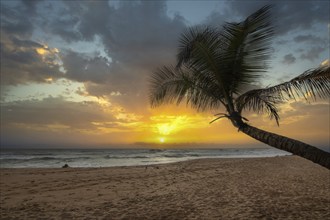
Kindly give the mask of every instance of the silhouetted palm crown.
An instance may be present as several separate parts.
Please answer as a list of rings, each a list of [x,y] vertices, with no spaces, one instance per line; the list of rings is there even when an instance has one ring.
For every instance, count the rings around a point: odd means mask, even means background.
[[[251,110],[261,113],[266,113],[278,123],[279,119],[277,104],[286,99],[298,97],[312,98],[321,97],[330,97],[330,74],[329,67],[321,67],[317,69],[307,71],[292,80],[269,88],[252,90],[245,92],[247,87],[255,84],[267,69],[269,56],[272,50],[271,45],[273,34],[273,28],[270,17],[270,6],[265,6],[254,13],[242,22],[238,23],[227,23],[220,29],[208,27],[200,28],[189,28],[181,37],[176,66],[165,66],[159,69],[152,75],[150,89],[150,100],[153,107],[165,103],[180,103],[184,100],[194,108],[198,110],[217,109],[221,106],[225,107],[228,114],[219,114],[219,118],[226,117],[230,119],[236,127],[244,126],[242,119],[246,119],[241,116],[244,109]]]

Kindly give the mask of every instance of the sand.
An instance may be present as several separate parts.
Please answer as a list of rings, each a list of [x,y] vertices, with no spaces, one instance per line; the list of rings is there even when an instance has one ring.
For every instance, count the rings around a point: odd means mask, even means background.
[[[1,196],[0,200],[1,219],[181,219],[314,219],[330,219],[330,171],[314,163],[295,156],[287,156],[271,158],[222,159],[204,159],[168,164],[143,167],[89,168],[29,169],[0,169]]]

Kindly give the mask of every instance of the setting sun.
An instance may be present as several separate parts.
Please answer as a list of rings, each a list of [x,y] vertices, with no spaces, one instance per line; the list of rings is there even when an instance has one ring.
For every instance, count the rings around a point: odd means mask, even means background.
[[[163,137],[159,139],[160,143],[164,143],[165,141],[165,137],[164,139]]]

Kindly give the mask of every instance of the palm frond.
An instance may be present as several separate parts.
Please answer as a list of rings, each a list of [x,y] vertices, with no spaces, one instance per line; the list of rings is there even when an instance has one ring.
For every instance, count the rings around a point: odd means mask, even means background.
[[[270,56],[271,50],[270,43],[273,36],[273,27],[270,21],[271,20],[270,11],[271,6],[268,5],[263,7],[251,15],[242,22],[238,23],[226,23],[221,33],[223,40],[227,46],[224,51],[222,59],[224,63],[223,69],[229,72],[225,75],[228,77],[227,81],[232,82],[232,89],[235,94],[239,88],[243,84],[249,84],[259,78],[261,72],[265,72],[267,68],[267,62]]]
[[[194,56],[193,57],[193,52],[196,47],[197,43],[200,44],[210,45],[211,48],[213,44],[215,46],[219,37],[219,33],[217,33],[216,29],[209,27],[205,26],[205,27],[198,26],[196,27],[192,27],[187,29],[181,36],[179,40],[179,44],[177,58],[177,68],[181,67],[184,64],[188,64]]]
[[[263,89],[259,92],[263,95],[269,95],[276,96],[282,100],[294,99],[299,98],[304,98],[307,100],[311,99],[315,101],[318,98],[325,99],[330,97],[330,66],[324,66],[306,71],[300,75],[287,82],[282,83],[278,85]]]
[[[279,120],[280,118],[278,114],[278,110],[276,106],[278,104],[281,102],[281,99],[276,96],[273,96],[268,94],[264,94],[262,89],[258,89],[254,90],[251,90],[243,94],[236,98],[235,102],[237,110],[240,115],[243,110],[251,110],[258,113],[265,113],[269,115],[270,119],[275,119],[278,126],[279,124]]]
[[[280,103],[289,99],[304,98],[307,100],[311,99],[316,100],[317,97],[322,98],[330,98],[330,67],[320,67],[320,68],[309,70],[289,81],[281,84],[263,89],[258,89],[249,91],[243,94],[236,98],[236,107],[238,112],[241,113],[244,109],[248,110],[252,110],[258,112],[258,113],[263,112],[267,113],[271,119],[274,118],[278,125],[279,121],[279,117],[277,111],[276,105]]]
[[[226,84],[224,82],[224,78],[221,72],[221,66],[219,66],[220,62],[221,64],[220,53],[222,47],[222,43],[220,37],[219,39],[220,34],[216,30],[209,27],[199,28],[201,27],[195,27],[187,30],[181,37],[180,43],[179,52],[177,56],[178,62],[176,68],[185,67],[199,73],[209,75],[213,75],[213,79],[216,79],[223,88]]]
[[[190,68],[194,68],[201,72],[213,73],[217,79],[219,83],[223,85],[229,96],[233,94],[237,94],[242,85],[254,82],[260,76],[259,72],[263,72],[266,68],[265,64],[271,51],[270,44],[273,33],[273,29],[270,20],[270,6],[266,6],[249,16],[245,21],[238,23],[226,23],[221,30],[208,27],[197,27],[189,29],[181,35],[179,49],[177,57],[177,68],[181,67],[184,65]]]
[[[205,74],[201,74],[197,70],[191,69],[169,67],[163,66],[165,67],[161,68],[154,72],[150,80],[150,87],[149,97],[152,108],[166,103],[173,103],[180,104],[184,100],[186,100],[187,105],[190,104],[192,108],[202,111],[208,109],[217,109],[223,102],[223,96],[221,92],[221,88],[216,84],[216,81],[209,76]]]

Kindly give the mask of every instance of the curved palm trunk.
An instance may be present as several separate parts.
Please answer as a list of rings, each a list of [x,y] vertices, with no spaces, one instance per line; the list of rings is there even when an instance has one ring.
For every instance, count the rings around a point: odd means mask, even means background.
[[[270,132],[264,131],[246,124],[239,129],[239,130],[253,138],[273,147],[283,150],[302,157],[327,168],[330,169],[330,153],[326,152],[315,147],[299,141],[279,135]]]

